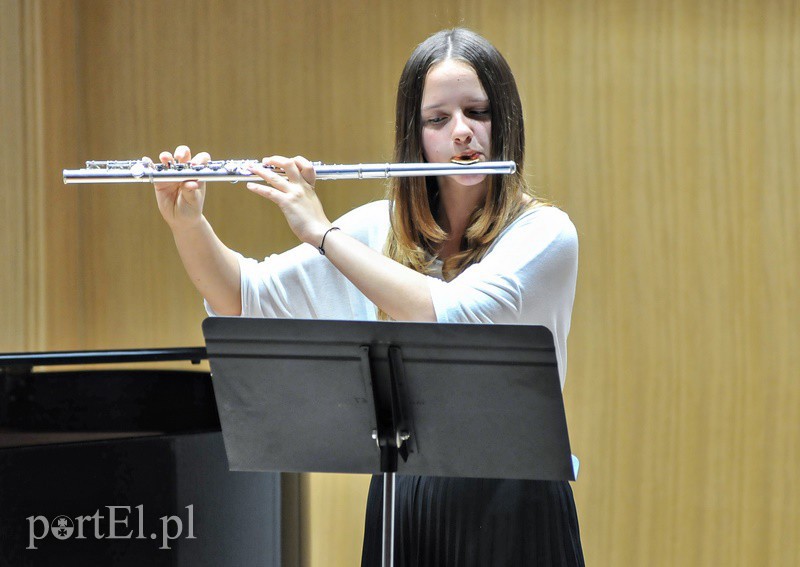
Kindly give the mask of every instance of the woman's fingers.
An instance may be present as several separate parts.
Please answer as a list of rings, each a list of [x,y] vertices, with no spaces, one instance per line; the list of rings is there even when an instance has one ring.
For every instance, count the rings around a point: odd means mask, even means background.
[[[191,158],[191,163],[196,165],[201,164],[205,164],[209,162],[211,158],[209,152],[199,152],[192,160]]]
[[[250,171],[264,180],[268,186],[283,192],[288,192],[292,190],[292,183],[296,181],[299,175],[295,168],[293,171],[287,172],[288,160],[280,156],[262,159],[262,165],[254,165],[249,167]],[[276,172],[276,170],[284,170],[285,176]]]
[[[191,163],[196,165],[208,163],[211,160],[209,152],[201,152],[192,158],[189,148],[185,146],[180,146],[186,149],[185,155],[189,156]],[[199,189],[201,185],[198,181],[187,181],[183,183],[183,190],[192,191]],[[178,150],[176,150],[177,155]]]
[[[164,191],[174,191],[178,186],[177,184],[173,183],[153,183],[157,193]],[[166,165],[172,165],[175,161],[173,154],[167,151],[162,151],[159,155],[159,159],[160,163]]]
[[[266,185],[265,186],[285,192],[291,189],[291,184],[282,176],[271,169],[263,166],[250,166],[249,169],[252,173],[263,179]]]
[[[248,182],[246,186],[250,190],[255,193],[272,201],[277,203],[278,196],[281,192],[273,187],[269,185],[261,184],[253,182]]]
[[[174,156],[178,163],[189,163],[191,160],[191,152],[188,146],[182,145],[177,147],[175,151]]]
[[[262,159],[262,164],[283,171],[288,180],[295,183],[304,182],[309,185],[313,185],[315,178],[313,174],[313,164],[306,159],[300,156],[293,158],[289,158],[281,156],[273,156]]]
[[[280,156],[274,156],[269,160],[268,164],[284,171],[287,179],[292,182],[298,182],[304,179],[300,176],[299,170],[293,159]]]
[[[176,148],[174,154],[167,151],[164,151],[159,154],[159,161],[163,164],[168,166],[177,163],[205,164],[211,160],[209,152],[201,152],[192,158],[191,151],[188,146],[182,145]],[[177,186],[182,190],[190,192],[195,191],[201,187],[200,183],[196,181],[187,181],[179,184],[171,183],[155,183],[156,191],[169,190],[174,190]],[[144,158],[149,161],[152,162],[149,158]]]
[[[248,183],[246,188],[276,203],[282,208],[289,207],[293,208],[298,204],[305,201],[313,192],[313,167],[308,160],[295,158],[287,158],[283,156],[273,156],[262,159],[262,165],[251,166],[250,171],[263,179],[265,183]],[[312,174],[311,184],[306,179],[300,169],[311,168]],[[282,175],[276,171],[283,171]]]
[[[301,156],[290,158],[279,156],[264,157],[261,166],[251,166],[250,171],[262,178],[270,186],[282,192],[289,193],[295,190],[312,191],[316,178],[315,172],[312,162]]]
[[[247,188],[253,192],[264,197],[273,202],[280,208],[293,232],[304,242],[315,242],[323,231],[330,224],[314,190],[315,172],[311,163],[303,157],[287,158],[280,155],[262,159],[262,165],[253,166],[249,169],[266,183],[248,183]],[[280,175],[274,170],[282,170],[285,175]]]
[[[174,154],[163,150],[159,155],[159,160],[162,164],[169,165],[175,163],[189,163],[196,164],[207,163],[210,159],[210,154],[207,152],[200,152],[193,159],[189,146],[181,145],[175,149]]]
[[[316,174],[312,162],[302,156],[295,156],[294,162],[300,174],[307,183],[313,186],[316,179]]]

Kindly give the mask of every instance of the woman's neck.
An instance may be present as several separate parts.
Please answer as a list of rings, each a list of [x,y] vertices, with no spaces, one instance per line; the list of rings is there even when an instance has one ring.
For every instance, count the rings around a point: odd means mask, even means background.
[[[462,242],[471,216],[476,209],[483,205],[488,189],[488,182],[472,187],[457,186],[440,184],[439,199],[439,208],[437,216],[437,221],[448,234],[448,238],[439,248],[438,255],[442,260],[460,251]]]

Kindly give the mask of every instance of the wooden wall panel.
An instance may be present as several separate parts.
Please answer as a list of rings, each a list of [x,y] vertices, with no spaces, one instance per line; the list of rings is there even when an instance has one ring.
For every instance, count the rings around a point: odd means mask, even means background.
[[[2,270],[0,286],[4,306],[0,311],[0,350],[76,349],[81,343],[82,317],[78,263],[77,198],[75,194],[63,190],[58,162],[75,160],[78,142],[77,99],[74,4],[71,0],[18,2],[3,0],[2,48],[2,129],[4,140],[1,157],[7,171],[0,181],[3,213]]]
[[[526,112],[528,148],[526,173],[537,188],[569,212],[581,236],[581,260],[565,395],[574,451],[583,459],[582,477],[575,485],[587,562],[599,565],[799,565],[800,494],[791,479],[800,462],[800,383],[797,379],[800,308],[795,280],[800,270],[800,141],[800,6],[790,0],[725,0],[495,1],[323,2],[173,1],[120,2],[79,0],[44,4],[5,1],[9,10],[2,31],[3,130],[21,145],[1,148],[3,161],[23,161],[27,180],[7,176],[0,183],[4,217],[2,292],[9,322],[24,330],[25,341],[4,329],[0,339],[6,348],[54,348],[65,343],[97,348],[197,344],[204,311],[183,271],[149,189],[117,186],[65,190],[55,171],[87,159],[136,157],[185,143],[219,157],[255,157],[274,152],[333,162],[378,161],[391,156],[394,90],[401,68],[414,45],[436,29],[462,23],[488,36],[509,59],[521,89]],[[302,480],[302,565],[352,564],[358,561],[367,478],[311,475]],[[275,209],[238,186],[210,186],[206,210],[222,239],[248,255],[264,256],[296,242]],[[327,182],[319,190],[331,217],[382,194],[382,183]],[[46,157],[56,165],[46,175],[31,166]]]
[[[18,351],[28,348],[27,336],[29,315],[23,295],[26,280],[25,233],[24,214],[26,210],[24,192],[19,189],[23,186],[24,174],[21,168],[8,168],[8,172],[0,182],[0,257],[3,263],[0,267],[0,296],[3,300],[0,309],[0,350]],[[3,0],[2,7],[4,17],[0,19],[0,84],[2,88],[3,101],[0,105],[0,129],[7,143],[0,144],[0,163],[8,164],[21,162],[24,156],[25,122],[21,110],[23,106],[23,36],[21,28],[22,15],[19,2]]]

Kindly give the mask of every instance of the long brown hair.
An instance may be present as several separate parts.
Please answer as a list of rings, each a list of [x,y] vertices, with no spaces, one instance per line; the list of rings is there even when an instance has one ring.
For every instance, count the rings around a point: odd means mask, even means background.
[[[521,102],[514,77],[506,61],[496,48],[483,37],[463,27],[441,31],[429,37],[416,48],[405,65],[398,85],[396,108],[395,162],[423,162],[421,104],[425,80],[431,67],[445,59],[456,59],[471,65],[489,99],[491,126],[491,160],[512,160],[518,165],[514,175],[490,175],[490,186],[484,203],[471,214],[459,252],[447,258],[443,266],[443,275],[448,281],[484,256],[491,244],[508,225],[532,203],[540,204],[527,185],[523,176],[524,146],[524,127]],[[435,177],[393,178],[389,190],[391,205],[391,227],[384,249],[385,255],[421,273],[429,273],[438,248],[449,236],[434,218],[439,205],[438,185]],[[385,313],[379,313],[380,318],[386,318]]]

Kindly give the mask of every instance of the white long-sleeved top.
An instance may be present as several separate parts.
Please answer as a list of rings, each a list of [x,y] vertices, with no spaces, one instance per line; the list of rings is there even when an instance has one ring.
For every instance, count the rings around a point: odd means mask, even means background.
[[[438,323],[479,323],[543,325],[553,333],[562,388],[566,375],[566,347],[576,286],[578,251],[577,233],[567,214],[555,207],[543,206],[526,211],[504,230],[481,261],[470,266],[450,282],[442,280],[440,262],[437,275],[427,277]],[[254,317],[353,320],[376,320],[377,308],[312,245],[303,244],[283,253],[272,255],[261,261],[239,256],[241,276],[242,317]],[[390,226],[388,201],[378,201],[356,208],[333,223],[346,233],[378,251],[382,251]],[[206,302],[208,314],[215,315]]]

